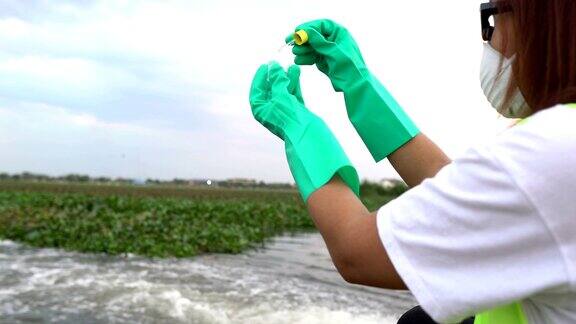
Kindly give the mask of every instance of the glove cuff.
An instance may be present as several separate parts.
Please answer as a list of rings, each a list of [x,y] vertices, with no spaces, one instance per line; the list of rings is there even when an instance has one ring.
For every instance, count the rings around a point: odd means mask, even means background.
[[[339,143],[325,123],[319,118],[314,118],[306,127],[301,136],[294,138],[289,137],[285,139],[285,146],[288,163],[301,195],[305,202],[313,192],[319,189],[332,179],[337,174],[358,197],[360,184],[358,175]]]
[[[375,78],[371,74],[359,81],[344,91],[344,95],[349,119],[355,128],[370,152],[376,162],[378,162],[382,160],[420,133],[418,128],[383,85]]]

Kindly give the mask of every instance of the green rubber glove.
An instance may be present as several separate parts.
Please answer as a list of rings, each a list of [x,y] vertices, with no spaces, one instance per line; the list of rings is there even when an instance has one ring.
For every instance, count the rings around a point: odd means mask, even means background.
[[[291,66],[286,73],[276,61],[259,68],[253,80],[250,93],[250,102],[255,119],[273,133],[284,141],[287,159],[290,169],[302,196],[305,202],[312,193],[324,185],[336,174],[350,187],[355,194],[359,196],[359,181],[357,173],[344,152],[339,143],[323,120],[308,110],[304,105],[299,81],[300,71],[299,66]]]
[[[328,76],[335,90],[344,93],[348,116],[353,125],[376,161],[380,161],[419,134],[418,128],[382,84],[369,72],[356,43],[348,31],[343,27],[330,20],[317,20],[297,26],[296,30],[303,30],[307,32],[309,39],[306,44],[300,46],[294,45],[295,63],[301,65],[316,65],[318,69]],[[294,38],[291,34],[285,41],[289,42]]]

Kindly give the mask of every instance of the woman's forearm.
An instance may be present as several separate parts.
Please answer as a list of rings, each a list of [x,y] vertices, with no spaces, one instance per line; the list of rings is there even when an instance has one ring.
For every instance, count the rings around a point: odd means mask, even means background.
[[[339,177],[335,176],[331,181],[312,194],[307,201],[308,208],[316,226],[322,235],[327,246],[333,261],[340,273],[348,282],[385,288],[400,289],[406,289],[406,286],[396,271],[381,242],[377,231],[376,218],[376,213],[368,211],[361,201]],[[412,187],[418,185],[425,179],[433,176],[442,168],[452,161],[430,140],[425,135],[420,134],[387,157],[405,182]]]
[[[335,176],[331,181],[311,195],[307,202],[309,212],[312,217],[317,228],[323,237],[331,256],[333,262],[344,279],[349,282],[359,284],[392,289],[407,289],[392,264],[379,238],[377,230],[375,213],[370,213],[359,199],[339,177]]]
[[[423,133],[421,133],[388,156],[388,159],[392,165],[409,187],[413,187],[419,185],[424,179],[434,177],[438,171],[451,162],[451,161],[441,149]]]

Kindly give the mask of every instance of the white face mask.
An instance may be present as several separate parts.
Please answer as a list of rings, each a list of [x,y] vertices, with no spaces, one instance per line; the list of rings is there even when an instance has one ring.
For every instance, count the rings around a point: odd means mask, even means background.
[[[488,100],[497,111],[504,116],[510,118],[523,118],[528,117],[531,111],[522,94],[518,88],[514,90],[514,94],[510,102],[505,105],[504,102],[510,80],[513,77],[512,72],[512,63],[516,57],[508,58],[504,57],[501,53],[494,49],[489,43],[484,43],[484,52],[481,67],[480,76],[482,89]],[[500,67],[501,61],[503,66]]]

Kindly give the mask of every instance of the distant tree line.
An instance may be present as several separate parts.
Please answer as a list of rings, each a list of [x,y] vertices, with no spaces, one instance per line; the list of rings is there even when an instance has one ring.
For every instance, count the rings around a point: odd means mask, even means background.
[[[175,178],[171,180],[150,179],[142,180],[127,178],[117,178],[98,176],[100,177],[93,177],[81,174],[70,174],[59,176],[52,176],[29,172],[24,172],[15,174],[11,174],[4,172],[0,172],[0,181],[15,181],[77,183],[108,184],[137,185],[159,185],[182,186],[200,186],[230,188],[260,188],[283,189],[295,189],[294,185],[289,183],[267,183],[250,179],[236,179],[220,180],[198,179],[187,179]]]
[[[47,175],[28,172],[24,172],[16,174],[11,174],[3,172],[0,175],[0,181],[25,181],[48,182],[59,182],[82,183],[121,183],[130,184],[137,183],[137,181],[133,179],[125,178],[93,177],[87,175],[77,174],[69,174],[61,176],[51,176]]]
[[[24,172],[16,174],[11,174],[4,172],[0,172],[0,181],[20,181],[43,182],[85,183],[100,184],[135,185],[159,185],[182,186],[216,187],[223,188],[239,188],[256,189],[260,188],[267,189],[295,189],[295,185],[290,183],[268,183],[251,179],[245,179],[241,178],[222,180],[194,179],[186,179],[176,178],[169,180],[152,179],[140,180],[120,177],[114,178],[101,176],[95,177],[79,174],[70,174],[59,176],[52,176],[29,172]],[[381,182],[373,182],[364,180],[361,185],[361,191],[363,195],[398,196],[408,189],[404,182],[397,180],[384,180]]]

